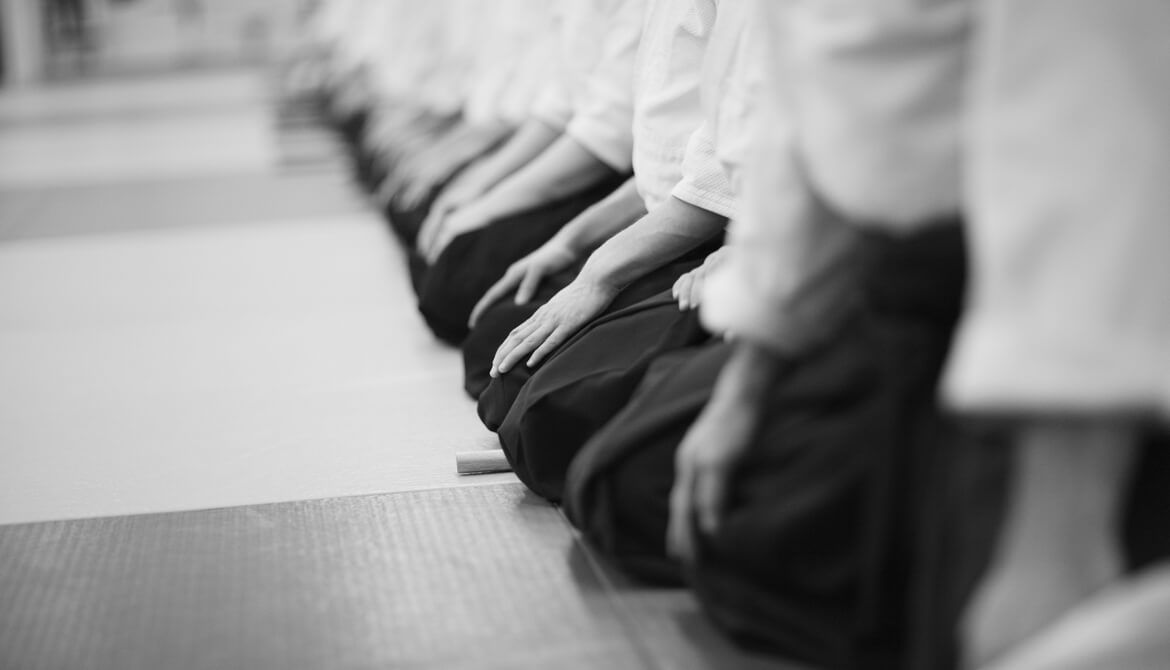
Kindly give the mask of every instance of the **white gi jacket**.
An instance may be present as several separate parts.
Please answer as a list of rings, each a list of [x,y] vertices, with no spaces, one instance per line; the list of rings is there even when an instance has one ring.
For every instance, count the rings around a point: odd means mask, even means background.
[[[733,254],[708,285],[702,316],[713,329],[728,330],[780,350],[789,349],[820,316],[797,287],[831,285],[836,266],[826,249],[846,248],[849,231],[818,213],[817,195],[857,226],[879,226],[896,234],[961,208],[967,213],[973,265],[971,299],[946,379],[946,398],[965,411],[1152,411],[1170,417],[1170,266],[1160,258],[1170,246],[1170,228],[1162,220],[1170,203],[1170,136],[1170,44],[1155,27],[1170,25],[1170,5],[1156,0],[1013,2],[1009,0],[755,0],[759,23],[778,50],[766,65],[773,70],[760,108],[762,159],[746,176],[744,214],[732,229]]]
[[[700,92],[706,48],[717,18],[720,3],[715,0],[650,0],[644,21],[642,38],[638,53],[633,126],[634,141],[633,164],[636,185],[648,211],[652,211],[673,195],[718,214],[729,215],[734,198],[725,176],[719,167],[709,135],[699,129],[704,120]],[[701,175],[675,191],[682,181],[684,159],[692,175]]]

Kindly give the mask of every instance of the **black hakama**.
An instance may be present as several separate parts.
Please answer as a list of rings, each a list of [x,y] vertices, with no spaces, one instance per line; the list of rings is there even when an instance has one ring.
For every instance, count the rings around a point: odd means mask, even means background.
[[[914,444],[930,444],[939,434],[934,394],[961,302],[964,265],[961,232],[951,224],[903,240],[871,239],[872,261],[859,288],[864,300],[837,332],[806,353],[785,361],[767,396],[762,424],[729,486],[730,496],[717,534],[700,538],[699,557],[686,576],[711,618],[737,639],[822,668],[900,668],[908,618],[906,588],[912,543],[905,512],[910,492],[920,485],[908,456]],[[728,350],[724,344],[713,344],[660,359],[627,408],[583,448],[570,472],[566,507],[572,521],[601,549],[612,554],[619,564],[645,577],[664,581],[678,574],[664,552],[675,450],[708,399]]]
[[[512,264],[539,248],[567,223],[583,211],[604,198],[625,180],[615,175],[594,187],[549,204],[501,219],[481,228],[455,237],[425,273],[418,289],[418,307],[428,325],[437,337],[457,347],[469,333],[468,322],[472,309],[487,290],[500,279]]]
[[[568,472],[563,506],[571,521],[582,530],[591,543],[629,573],[654,583],[677,584],[683,581],[678,563],[666,556],[665,541],[669,494],[672,487],[675,449],[710,398],[716,380],[731,351],[731,345],[715,337],[705,344],[670,353],[655,359],[629,403],[584,446],[573,461]]]
[[[679,276],[699,266],[719,242],[711,242],[630,285],[607,311],[582,329],[530,374],[522,365],[491,383],[479,399],[480,414],[489,428],[496,427],[500,442],[516,475],[533,491],[555,502],[561,499],[568,464],[583,444],[624,406],[640,382],[651,362],[662,354],[701,343],[710,338],[693,311],[680,311],[669,290]],[[657,292],[636,302],[630,302],[656,288]]]
[[[464,368],[464,389],[471,398],[479,400],[492,381],[490,370],[496,352],[511,330],[531,317],[537,309],[570,283],[580,271],[583,262],[579,262],[567,270],[543,279],[533,297],[525,305],[516,304],[512,296],[507,296],[484,311],[475,327],[470,330],[461,346]],[[520,385],[528,379],[527,368],[519,368],[497,380],[508,387],[494,391],[500,398],[514,399]],[[488,406],[479,408],[480,417],[490,429],[496,430],[507,409],[496,409],[496,401],[489,401]]]
[[[481,419],[488,428],[494,431],[498,430],[520,390],[534,371],[520,364],[494,381],[489,375],[495,353],[511,331],[533,315],[537,309],[570,283],[580,271],[583,260],[579,265],[543,280],[532,300],[524,305],[517,305],[507,297],[486,310],[463,344],[465,388],[470,396],[479,400],[478,412]],[[715,247],[714,243],[706,243],[696,250],[632,283],[621,292],[602,316],[624,309],[671,288],[680,275],[698,266]]]

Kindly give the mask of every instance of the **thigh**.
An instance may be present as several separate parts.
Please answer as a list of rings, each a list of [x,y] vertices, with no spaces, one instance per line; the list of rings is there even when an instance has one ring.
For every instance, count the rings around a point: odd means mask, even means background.
[[[569,464],[585,442],[626,405],[651,363],[661,355],[703,343],[710,338],[693,311],[681,312],[667,290],[627,308],[605,314],[587,326],[538,368],[518,392],[498,430],[500,442],[517,476],[535,492],[554,501],[560,500]]]
[[[468,321],[475,305],[487,290],[500,279],[511,265],[539,248],[567,223],[588,207],[606,196],[615,185],[616,178],[599,186],[550,204],[496,221],[483,228],[456,237],[428,270],[418,292],[418,307],[426,322],[439,338],[458,345],[469,334]]]
[[[705,345],[687,348],[661,356],[650,365],[644,379],[624,408],[586,443],[569,467],[564,502],[566,514],[589,542],[627,572],[649,581],[674,583],[682,581],[678,564],[666,555],[665,536],[669,513],[669,495],[674,482],[674,458],[678,447],[696,417],[707,404],[719,374],[730,353],[730,344],[714,339]]]

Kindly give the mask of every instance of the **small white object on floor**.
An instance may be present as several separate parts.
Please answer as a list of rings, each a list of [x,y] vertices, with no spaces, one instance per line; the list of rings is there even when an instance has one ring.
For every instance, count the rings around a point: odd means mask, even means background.
[[[490,449],[458,452],[456,454],[457,473],[462,474],[485,474],[511,471],[511,466],[507,461],[502,449]]]

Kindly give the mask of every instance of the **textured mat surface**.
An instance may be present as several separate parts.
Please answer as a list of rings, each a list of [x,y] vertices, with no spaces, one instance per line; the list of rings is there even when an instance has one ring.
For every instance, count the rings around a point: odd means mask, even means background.
[[[592,561],[603,582],[613,595],[614,603],[621,617],[630,623],[629,629],[658,667],[679,670],[733,669],[738,670],[814,670],[807,667],[740,648],[713,626],[703,613],[695,597],[686,589],[666,589],[645,587],[625,577],[601,557]],[[587,547],[582,550],[590,554]]]
[[[575,541],[555,509],[526,495],[518,484],[288,503],[216,510],[0,527],[0,668],[107,668],[121,670],[169,668],[605,668],[609,670],[646,667],[645,657],[590,567],[568,559]]]
[[[261,80],[248,73],[93,84],[0,95],[0,420],[0,668],[226,668],[679,668],[788,668],[739,653],[711,628],[684,591],[646,591],[617,580],[582,547],[553,508],[526,495],[511,474],[458,478],[453,457],[456,451],[495,446],[459,389],[459,357],[437,345],[418,320],[404,270],[380,219],[363,208],[337,168],[332,175],[288,173],[329,169],[335,147],[313,129],[277,127]],[[313,500],[389,491],[413,492]]]

